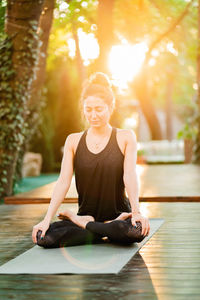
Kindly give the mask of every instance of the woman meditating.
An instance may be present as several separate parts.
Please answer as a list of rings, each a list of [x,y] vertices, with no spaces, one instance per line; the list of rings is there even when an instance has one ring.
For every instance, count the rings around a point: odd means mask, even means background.
[[[125,244],[140,242],[149,234],[150,226],[148,218],[144,217],[140,212],[138,196],[138,183],[136,171],[137,147],[136,134],[131,130],[124,130],[112,127],[109,123],[110,118],[114,108],[115,99],[109,79],[104,73],[98,72],[90,77],[82,92],[81,99],[84,115],[90,127],[83,132],[70,134],[67,138],[65,142],[60,174],[53,191],[52,197],[45,217],[42,221],[33,227],[32,236],[33,242],[40,246],[47,248],[61,247],[93,243],[111,242]],[[77,214],[68,209],[58,215],[59,221],[51,223],[51,220],[62,202],[70,186],[74,170],[75,174],[75,179],[78,196],[78,204],[79,208]],[[128,197],[126,197],[125,188],[127,193]]]

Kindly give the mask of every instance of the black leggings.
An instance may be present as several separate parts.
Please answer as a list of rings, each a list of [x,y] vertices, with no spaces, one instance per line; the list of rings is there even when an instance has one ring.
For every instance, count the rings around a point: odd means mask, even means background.
[[[142,227],[140,222],[136,221],[137,227],[136,229],[131,223],[131,218],[124,220],[117,220],[107,223],[92,221],[88,222],[85,229],[81,228],[70,220],[57,221],[51,224],[50,225],[43,239],[40,238],[42,232],[40,229],[37,233],[37,244],[45,248],[53,248],[86,244],[99,243],[104,242],[103,237],[107,237],[111,242],[123,244],[128,244],[136,242],[141,242],[146,236],[141,235]]]

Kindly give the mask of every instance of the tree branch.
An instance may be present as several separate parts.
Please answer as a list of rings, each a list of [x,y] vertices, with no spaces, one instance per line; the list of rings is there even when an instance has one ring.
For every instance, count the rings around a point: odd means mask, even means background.
[[[183,19],[188,13],[189,9],[191,5],[194,1],[195,0],[191,0],[187,5],[184,10],[181,14],[171,25],[168,29],[159,36],[158,37],[155,41],[153,41],[149,48],[147,56],[148,57],[150,56],[151,52],[160,41],[175,29],[176,27]]]
[[[160,14],[161,14],[161,12],[160,8],[157,4],[157,2],[156,4],[154,0],[151,0],[149,1],[151,5],[152,5],[157,9]]]

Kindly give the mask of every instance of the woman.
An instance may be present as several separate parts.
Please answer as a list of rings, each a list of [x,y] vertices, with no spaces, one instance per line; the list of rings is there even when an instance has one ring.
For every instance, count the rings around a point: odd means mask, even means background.
[[[115,243],[130,243],[142,241],[149,232],[150,228],[149,220],[140,214],[138,195],[138,184],[136,170],[137,146],[135,133],[131,130],[124,130],[112,127],[109,123],[110,118],[114,108],[114,103],[115,99],[111,87],[109,79],[104,73],[98,72],[91,76],[82,92],[81,99],[84,115],[90,127],[84,132],[70,134],[65,142],[60,174],[52,194],[52,198],[45,217],[42,221],[33,227],[32,236],[33,242],[43,247],[48,248],[77,245],[89,243],[98,243],[105,242],[105,239]],[[70,186],[74,169],[75,177],[78,194],[78,199],[79,209],[77,215],[68,209],[57,216],[62,220],[50,224],[50,222],[64,198]],[[125,194],[125,187],[128,195],[128,199]]]

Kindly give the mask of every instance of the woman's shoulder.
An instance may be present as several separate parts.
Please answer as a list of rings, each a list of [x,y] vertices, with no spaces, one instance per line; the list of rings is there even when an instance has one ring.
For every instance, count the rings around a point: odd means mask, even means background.
[[[82,132],[73,133],[69,134],[66,139],[67,140],[68,140],[72,148],[74,153],[75,153],[75,151],[82,135],[83,135],[84,131],[80,131]]]
[[[115,128],[117,129],[117,133],[119,136],[120,137],[124,139],[132,140],[132,139],[136,140],[136,136],[135,132],[131,129],[127,129]]]
[[[85,131],[81,131],[81,132],[72,133],[67,136],[67,138],[69,138],[71,140],[75,140],[81,137],[84,132]]]
[[[125,129],[115,128],[117,129],[117,133],[116,135],[118,144],[123,154],[125,153],[125,148],[126,150],[127,145],[133,145],[134,148],[138,146],[136,146],[137,141],[136,139],[136,135],[134,131],[130,129]]]

